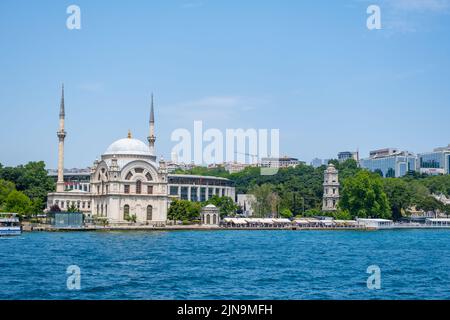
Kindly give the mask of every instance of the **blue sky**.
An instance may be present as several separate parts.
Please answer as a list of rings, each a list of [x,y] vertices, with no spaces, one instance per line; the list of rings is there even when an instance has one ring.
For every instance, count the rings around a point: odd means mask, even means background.
[[[42,159],[52,168],[56,167],[58,114],[61,81],[66,85],[66,167],[84,167],[90,165],[113,141],[126,136],[129,128],[135,137],[145,141],[148,131],[148,115],[151,91],[155,93],[157,153],[168,158],[175,143],[170,141],[170,133],[177,128],[193,129],[193,120],[203,120],[204,128],[280,128],[281,152],[308,161],[315,157],[332,159],[338,151],[359,149],[362,157],[375,148],[395,147],[420,153],[450,143],[450,0],[241,1],[183,0],[175,1],[43,1],[1,0],[0,8],[0,164],[14,165]],[[367,8],[372,3],[381,7],[382,30],[366,29]],[[74,3],[81,8],[81,30],[68,30],[66,8]]]

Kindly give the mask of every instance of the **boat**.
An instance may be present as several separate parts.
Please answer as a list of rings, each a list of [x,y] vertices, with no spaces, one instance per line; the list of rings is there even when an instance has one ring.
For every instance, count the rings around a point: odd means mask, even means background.
[[[0,236],[8,236],[21,235],[22,231],[22,229],[19,218],[18,219],[17,214],[13,213],[0,213]]]

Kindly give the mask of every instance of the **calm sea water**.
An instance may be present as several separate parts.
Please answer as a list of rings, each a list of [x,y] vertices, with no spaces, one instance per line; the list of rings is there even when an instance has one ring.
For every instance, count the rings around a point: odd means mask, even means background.
[[[359,231],[194,231],[164,232],[125,232],[25,233],[21,237],[0,238],[0,299],[450,299],[450,230],[402,230],[369,232]],[[67,289],[67,268],[71,265],[78,265],[81,270],[81,291],[71,291]],[[369,265],[378,265],[381,270],[381,290],[368,290],[366,283],[369,274],[365,272]]]

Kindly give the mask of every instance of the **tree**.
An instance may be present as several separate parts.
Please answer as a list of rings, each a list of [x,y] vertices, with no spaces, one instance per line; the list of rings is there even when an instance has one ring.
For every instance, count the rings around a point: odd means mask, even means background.
[[[15,186],[12,182],[4,180],[0,180],[0,207],[10,193],[15,190]]]
[[[19,191],[15,190],[11,192],[10,192],[8,196],[6,198],[4,202],[4,206],[6,211],[14,213],[18,213],[20,215],[27,215],[30,213],[31,205],[32,204],[30,199],[23,193]]]
[[[61,211],[60,207],[56,204],[52,205],[50,208],[50,212],[61,212]]]
[[[333,218],[337,220],[351,220],[352,218],[351,214],[346,210],[338,210],[332,214]]]
[[[322,211],[319,209],[308,209],[310,210],[306,210],[304,214],[305,217],[309,217],[320,216],[322,215]]]
[[[432,196],[428,196],[420,200],[417,204],[417,208],[426,211],[424,212],[429,212],[431,211],[435,213],[438,210],[444,211],[444,204],[442,203]]]
[[[443,206],[443,212],[446,214],[447,218],[449,217],[450,213],[450,204],[447,204]]]
[[[383,177],[383,173],[381,169],[375,169],[374,172],[375,173],[379,175],[381,177]]]
[[[73,204],[72,204],[68,207],[67,212],[74,213],[79,212],[79,209]]]
[[[389,201],[392,213],[392,218],[395,220],[399,220],[402,215],[402,210],[406,210],[412,203],[413,198],[412,189],[404,180],[392,178],[387,178],[383,180],[383,187]]]
[[[281,217],[286,218],[292,218],[293,216],[292,212],[289,209],[285,208],[281,210],[280,215]]]
[[[31,199],[31,200],[40,199],[40,202],[34,202],[37,204],[41,204],[41,210],[42,210],[46,201],[48,193],[54,190],[55,184],[51,177],[49,177],[45,168],[45,163],[41,161],[39,162],[30,162],[25,165],[20,165],[16,167],[0,167],[0,179],[6,180],[14,183],[17,190],[21,191]]]
[[[383,184],[382,179],[379,175],[363,170],[358,172],[355,176],[347,178],[343,182],[342,195],[338,205],[341,210],[347,210],[354,219],[354,217],[367,218],[391,218],[391,214],[388,199],[383,189]]]
[[[272,213],[276,212],[277,205],[279,204],[279,199],[278,195],[273,192],[273,186],[269,184],[262,184],[264,185],[254,187],[250,193],[254,195],[256,201],[252,205],[254,209],[254,215],[258,217],[266,217],[272,215]]]
[[[171,202],[168,212],[168,219],[173,220],[194,220],[199,218],[201,209],[201,204],[196,202],[191,202],[187,200],[180,200],[176,199]]]
[[[216,195],[214,195],[206,201],[203,205],[212,204],[219,208],[221,218],[232,215],[238,210],[238,207],[231,198],[226,196],[222,197],[220,197]]]

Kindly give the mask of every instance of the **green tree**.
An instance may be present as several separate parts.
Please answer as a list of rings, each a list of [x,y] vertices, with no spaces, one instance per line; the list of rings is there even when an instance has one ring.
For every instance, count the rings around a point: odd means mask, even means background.
[[[255,203],[251,204],[254,210],[254,215],[258,217],[266,217],[272,215],[276,210],[279,203],[279,198],[277,194],[273,190],[273,186],[269,184],[264,184],[260,186],[255,186],[250,192],[255,198]]]
[[[21,191],[31,199],[31,200],[40,199],[40,202],[36,202],[36,204],[40,203],[43,209],[46,202],[47,196],[48,193],[54,191],[55,185],[51,177],[49,177],[45,168],[45,163],[41,161],[39,162],[30,162],[25,165],[20,165],[16,167],[0,167],[0,179],[6,180],[14,183],[17,190]]]
[[[417,204],[417,208],[426,211],[424,212],[429,212],[431,211],[435,213],[438,210],[444,211],[444,204],[442,203],[432,196],[428,196],[420,200]]]
[[[79,212],[79,209],[73,204],[72,204],[68,207],[67,212],[74,213]]]
[[[443,206],[443,212],[446,214],[447,218],[449,217],[450,213],[450,204],[447,204]]]
[[[180,200],[176,199],[171,202],[168,212],[168,220],[187,220],[191,221],[199,218],[201,209],[201,203],[191,202],[187,200]]]
[[[354,217],[367,218],[391,218],[391,214],[388,199],[383,189],[383,184],[382,179],[379,175],[363,170],[357,173],[354,177],[349,177],[343,181],[342,195],[339,204],[339,208],[342,210],[347,210],[354,219]]]
[[[333,218],[337,220],[351,220],[352,218],[351,214],[346,210],[338,210],[332,214]]]
[[[238,207],[231,198],[226,196],[222,197],[216,196],[218,195],[214,195],[206,201],[203,205],[212,204],[219,208],[221,218],[222,217],[229,216],[234,215],[234,214],[238,209]]]
[[[287,208],[285,208],[280,211],[280,216],[284,218],[292,218],[293,216],[292,212]]]
[[[10,192],[6,198],[4,202],[4,206],[5,210],[6,211],[14,213],[17,213],[22,216],[25,215],[29,215],[31,212],[31,207],[32,203],[30,199],[23,193],[19,191],[15,190],[11,192]]]
[[[0,180],[0,206],[2,205],[7,197],[11,192],[15,190],[15,186],[12,182],[4,180]]]
[[[402,216],[402,210],[405,210],[412,205],[413,196],[412,189],[404,180],[393,178],[387,178],[383,180],[383,187],[389,201],[392,213],[392,218],[395,220],[399,220]]]

